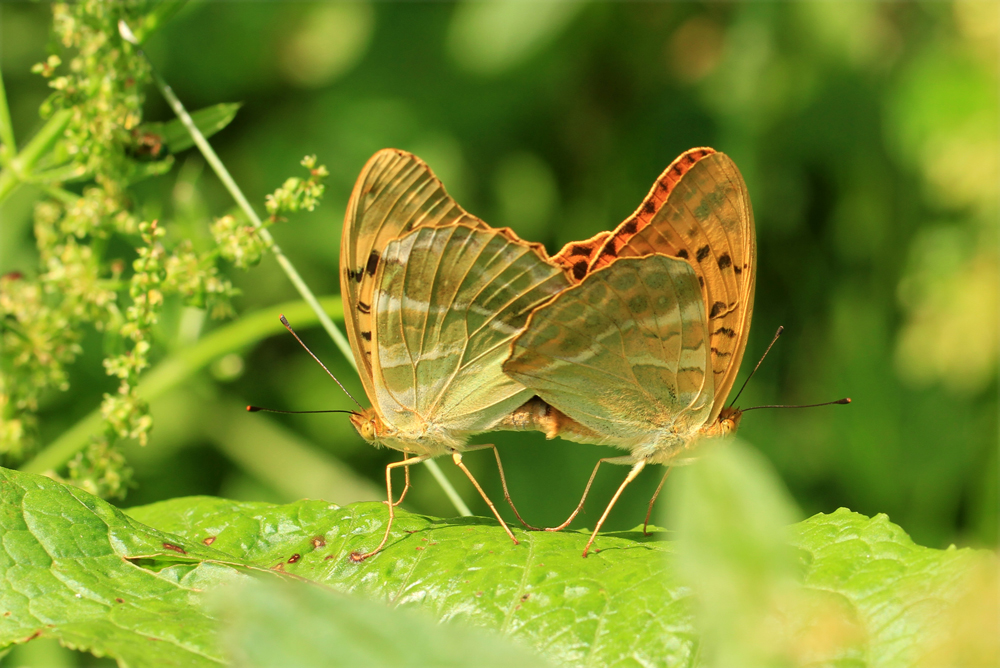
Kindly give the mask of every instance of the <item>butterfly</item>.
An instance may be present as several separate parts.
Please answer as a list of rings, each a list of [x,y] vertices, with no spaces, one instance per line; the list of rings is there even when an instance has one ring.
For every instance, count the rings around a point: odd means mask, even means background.
[[[710,148],[696,148],[683,153],[661,174],[636,212],[611,232],[603,232],[586,241],[569,244],[551,259],[569,270],[576,283],[531,313],[525,330],[516,337],[503,370],[567,417],[577,427],[560,434],[572,440],[612,445],[629,450],[629,455],[604,459],[597,464],[578,507],[566,522],[552,530],[563,529],[579,512],[602,461],[633,466],[602,515],[584,551],[584,557],[619,495],[647,464],[679,463],[699,439],[727,434],[736,429],[742,412],[725,405],[745,351],[753,307],[756,261],[755,229],[749,196],[741,174],[729,157]]]
[[[386,468],[389,518],[381,544],[369,553],[350,555],[358,562],[380,551],[387,541],[394,514],[390,471],[448,453],[476,487],[514,542],[518,543],[461,459],[461,452],[494,446],[466,446],[472,434],[503,428],[526,428],[510,418],[532,398],[532,392],[501,370],[512,340],[524,327],[532,310],[571,284],[564,268],[549,261],[542,246],[522,241],[509,229],[495,229],[461,209],[422,160],[404,151],[389,149],[376,153],[364,167],[353,190],[346,213],[341,246],[341,285],[349,340],[371,408],[354,412],[350,420],[364,440],[404,452],[404,459]]]

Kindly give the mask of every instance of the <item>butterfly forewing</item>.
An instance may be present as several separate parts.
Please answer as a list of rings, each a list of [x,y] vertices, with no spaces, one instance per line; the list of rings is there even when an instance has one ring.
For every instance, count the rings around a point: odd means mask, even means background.
[[[620,225],[592,258],[588,271],[594,271],[623,258],[659,253],[681,258],[690,262],[703,289],[709,325],[715,392],[712,420],[717,417],[735,380],[745,348],[752,314],[756,260],[755,235],[751,205],[742,176],[730,158],[709,148],[697,148],[684,153],[665,170],[635,214]]]
[[[624,259],[592,274],[534,312],[524,333],[518,336],[504,370],[561,411],[605,438],[605,442],[621,445],[656,442],[655,434],[691,433],[707,421],[712,408],[713,382],[702,291],[693,268],[686,262],[659,254],[642,258]]]
[[[464,211],[445,191],[444,187],[423,161],[409,153],[394,149],[385,149],[375,154],[364,167],[355,185],[346,213],[341,249],[341,288],[344,299],[344,315],[350,342],[368,395],[373,398],[371,355],[373,331],[372,314],[376,272],[388,243],[417,227],[451,225],[459,222],[472,227],[486,228],[482,221]]]
[[[531,244],[511,239],[504,231],[478,229],[463,225],[419,228],[388,244],[376,275],[374,318],[376,337],[373,359],[374,383],[378,405],[384,419],[402,432],[419,433],[427,424],[448,432],[475,432],[487,430],[528,399],[532,393],[502,372],[501,365],[510,351],[510,342],[524,327],[531,311],[570,284],[564,272],[544,259]]]

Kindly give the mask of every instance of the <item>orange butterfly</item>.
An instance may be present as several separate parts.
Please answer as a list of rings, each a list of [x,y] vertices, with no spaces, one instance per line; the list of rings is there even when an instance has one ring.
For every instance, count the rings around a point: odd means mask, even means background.
[[[697,439],[725,434],[735,430],[742,412],[724,407],[745,350],[753,308],[756,260],[755,232],[750,201],[742,176],[730,158],[709,148],[696,148],[683,153],[663,172],[635,213],[611,232],[603,232],[586,241],[568,244],[552,260],[566,268],[577,282],[532,312],[525,329],[515,340],[503,370],[565,416],[560,434],[570,440],[613,445],[630,450],[630,455],[600,460],[577,508],[567,521],[551,530],[564,529],[579,511],[601,462],[629,464],[633,467],[597,524],[584,555],[621,492],[648,463],[675,463]]]

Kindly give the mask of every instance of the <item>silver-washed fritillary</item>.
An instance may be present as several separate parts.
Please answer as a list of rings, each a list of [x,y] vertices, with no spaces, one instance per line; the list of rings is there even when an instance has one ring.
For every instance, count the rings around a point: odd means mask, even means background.
[[[527,428],[511,422],[511,415],[534,394],[501,370],[514,336],[523,329],[532,310],[571,284],[564,270],[548,260],[541,246],[521,241],[510,229],[494,229],[464,211],[447,193],[426,164],[407,152],[387,148],[371,158],[359,176],[348,206],[342,238],[341,283],[349,339],[371,407],[351,415],[352,423],[365,440],[404,452],[404,460],[389,465],[386,471],[389,517],[382,542],[371,552],[351,555],[357,562],[378,552],[387,541],[394,515],[390,471],[447,453],[472,481],[513,541],[517,541],[461,460],[462,451],[492,446],[466,446],[470,435],[499,428]]]
[[[604,232],[589,240],[568,245],[553,259],[567,268],[578,282],[533,312],[524,331],[516,337],[503,370],[577,424],[559,434],[571,440],[613,445],[629,450],[629,455],[600,461],[633,466],[597,524],[584,556],[621,492],[647,464],[676,463],[698,439],[734,431],[742,413],[724,406],[744,354],[752,314],[756,261],[755,231],[750,201],[742,176],[728,156],[705,147],[685,152],[664,171],[636,212],[611,232]],[[566,527],[583,506],[583,499],[571,517],[554,531]]]

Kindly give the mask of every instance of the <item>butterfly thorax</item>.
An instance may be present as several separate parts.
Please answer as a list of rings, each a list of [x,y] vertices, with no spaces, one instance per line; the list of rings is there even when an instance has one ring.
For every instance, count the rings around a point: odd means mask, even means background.
[[[440,455],[459,449],[463,446],[465,439],[456,437],[454,433],[447,433],[423,422],[421,429],[410,429],[405,431],[389,423],[380,416],[374,408],[368,408],[352,414],[350,420],[360,435],[369,443],[416,455]]]
[[[724,407],[715,421],[694,431],[688,426],[680,427],[676,425],[672,428],[661,431],[655,438],[645,442],[634,444],[630,448],[636,460],[644,459],[649,463],[679,465],[688,464],[696,460],[701,440],[722,437],[735,433],[742,416],[742,410],[730,407]]]

